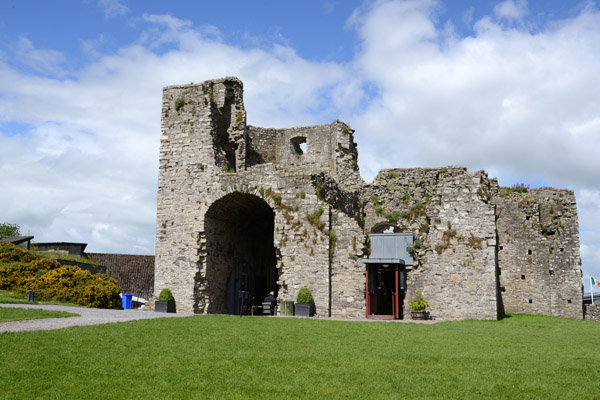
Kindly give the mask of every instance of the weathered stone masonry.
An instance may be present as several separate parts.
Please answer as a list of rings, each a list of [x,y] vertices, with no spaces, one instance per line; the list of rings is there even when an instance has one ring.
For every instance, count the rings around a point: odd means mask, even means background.
[[[344,123],[270,130],[246,125],[242,84],[237,78],[226,78],[197,84],[165,87],[163,96],[157,220],[155,295],[166,286],[173,291],[179,311],[202,313],[236,313],[238,290],[247,290],[261,300],[268,290],[276,290],[280,300],[293,300],[302,285],[311,288],[319,316],[365,318],[365,265],[359,260],[369,254],[367,233],[379,233],[391,227],[395,232],[413,232],[415,239],[414,264],[407,272],[404,315],[408,315],[408,301],[421,291],[432,307],[431,317],[448,320],[469,318],[496,319],[498,312],[524,312],[582,318],[577,216],[574,195],[569,191],[546,188],[507,194],[483,171],[469,172],[463,167],[392,169],[383,171],[368,185],[359,176],[357,161],[358,153],[352,130]]]

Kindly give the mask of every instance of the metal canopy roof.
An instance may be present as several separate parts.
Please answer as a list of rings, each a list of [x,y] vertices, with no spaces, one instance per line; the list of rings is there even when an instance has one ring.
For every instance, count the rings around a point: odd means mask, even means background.
[[[361,260],[363,263],[394,264],[413,265],[413,256],[408,252],[408,247],[412,247],[413,243],[413,233],[384,233],[382,234],[369,234],[371,245],[371,253],[369,257]]]
[[[374,264],[401,264],[406,265],[405,260],[396,258],[390,258],[386,259],[380,258],[364,258],[360,261],[367,264],[373,263]]]

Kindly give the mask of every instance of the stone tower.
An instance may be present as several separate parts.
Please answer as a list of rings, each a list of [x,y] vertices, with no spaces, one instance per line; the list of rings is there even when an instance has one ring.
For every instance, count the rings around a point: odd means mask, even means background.
[[[281,299],[293,299],[301,286],[309,286],[314,294],[318,313],[329,316],[334,298],[340,299],[337,314],[352,316],[362,314],[362,288],[350,286],[331,293],[333,282],[355,281],[362,273],[357,260],[363,240],[359,219],[357,194],[354,210],[336,210],[319,199],[318,189],[325,184],[325,178],[336,182],[335,187],[358,188],[362,183],[357,166],[357,153],[352,131],[339,121],[324,125],[286,129],[265,129],[246,125],[242,82],[235,78],[226,78],[193,85],[165,87],[163,94],[162,129],[159,176],[156,255],[155,291],[168,287],[174,293],[179,310],[200,313],[236,313],[239,290],[246,290],[261,298],[270,290],[277,290]],[[334,242],[332,236],[339,230]]]

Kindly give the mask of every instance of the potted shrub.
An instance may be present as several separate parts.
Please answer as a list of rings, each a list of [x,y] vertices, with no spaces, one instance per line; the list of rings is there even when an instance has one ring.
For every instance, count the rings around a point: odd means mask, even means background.
[[[411,309],[411,316],[413,320],[427,320],[427,314],[426,310],[429,306],[428,302],[422,297],[421,292],[416,292],[417,297],[410,301],[409,305]]]
[[[315,307],[314,300],[310,291],[307,287],[302,287],[299,291],[297,297],[297,301],[295,305],[294,315],[304,317],[312,317],[315,313]]]
[[[155,301],[155,311],[159,312],[176,313],[176,304],[173,296],[170,289],[166,288],[161,290],[157,301]]]

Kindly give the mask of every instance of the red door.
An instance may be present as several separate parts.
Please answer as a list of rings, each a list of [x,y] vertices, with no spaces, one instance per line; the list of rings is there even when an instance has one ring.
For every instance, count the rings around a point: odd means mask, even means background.
[[[373,319],[399,319],[401,314],[400,305],[400,296],[398,295],[399,281],[399,268],[398,264],[389,265],[387,264],[367,264],[366,268],[366,317]]]

